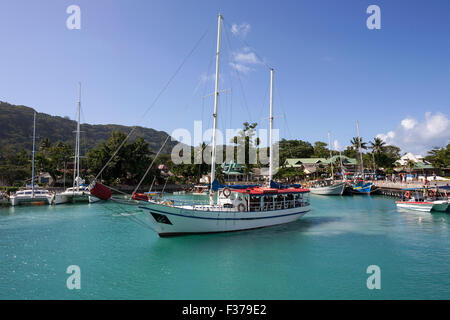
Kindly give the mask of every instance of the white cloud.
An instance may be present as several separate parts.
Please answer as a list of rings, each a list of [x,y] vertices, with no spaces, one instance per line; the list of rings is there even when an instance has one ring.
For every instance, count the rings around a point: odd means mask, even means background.
[[[230,62],[230,66],[238,71],[243,73],[247,73],[251,70],[252,70],[251,68],[243,64],[238,63]]]
[[[236,36],[241,36],[239,37],[245,38],[246,36],[249,32],[251,27],[250,24],[246,23],[241,23],[240,25],[236,24],[233,24],[231,28],[231,32]]]
[[[244,48],[242,52],[237,52],[233,53],[233,58],[235,62],[246,64],[260,64],[261,62],[257,57],[255,53],[250,51],[250,49],[248,48]]]
[[[200,78],[200,79],[202,82],[206,82],[211,80],[211,81],[215,80],[215,74],[213,73],[209,75],[208,75],[205,73],[203,73]]]
[[[230,62],[230,66],[238,71],[243,73],[247,73],[250,71],[254,70],[254,69],[250,67],[256,65],[263,63],[252,50],[248,47],[245,47],[240,50],[232,53],[232,62]]]
[[[417,121],[415,119],[411,118],[406,118],[401,121],[401,125],[404,129],[408,130],[412,129],[417,125]]]
[[[427,112],[424,119],[420,121],[411,117],[408,117],[402,120],[396,130],[378,134],[377,136],[389,144],[395,145],[401,148],[403,152],[421,153],[426,154],[432,147],[437,146],[442,147],[447,145],[450,141],[450,119],[444,114],[439,112],[435,113]]]

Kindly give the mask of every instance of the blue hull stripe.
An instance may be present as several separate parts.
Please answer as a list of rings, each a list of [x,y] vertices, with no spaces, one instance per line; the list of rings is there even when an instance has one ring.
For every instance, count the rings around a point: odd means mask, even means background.
[[[164,212],[159,210],[153,209],[148,208],[143,206],[139,206],[139,208],[144,209],[158,213],[184,217],[187,218],[203,219],[210,220],[254,220],[263,219],[276,218],[288,216],[297,215],[308,212],[309,210],[308,211],[293,213],[281,215],[263,217],[259,217],[239,218],[217,218],[201,217],[185,215],[172,213]],[[212,213],[215,211],[211,211]]]

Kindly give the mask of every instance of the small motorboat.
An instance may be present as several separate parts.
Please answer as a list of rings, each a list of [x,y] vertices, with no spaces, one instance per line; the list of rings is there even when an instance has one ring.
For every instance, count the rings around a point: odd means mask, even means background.
[[[446,212],[449,208],[450,204],[449,200],[434,190],[429,189],[425,188],[412,188],[408,189],[404,189],[405,193],[403,194],[402,199],[396,202],[396,207],[407,209],[424,212],[438,211],[442,212]]]

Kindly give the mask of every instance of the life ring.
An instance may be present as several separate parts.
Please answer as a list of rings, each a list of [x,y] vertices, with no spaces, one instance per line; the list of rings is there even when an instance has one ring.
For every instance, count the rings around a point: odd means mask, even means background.
[[[246,209],[246,208],[245,204],[241,203],[240,203],[237,208],[238,208],[238,211],[241,212],[245,211]]]
[[[404,197],[405,195],[405,198],[409,199],[410,197],[410,192],[408,191],[406,191]]]
[[[435,194],[434,190],[429,190],[428,193],[429,198],[430,197],[434,197],[435,195]]]
[[[231,195],[231,191],[230,189],[226,187],[227,188],[224,188],[222,192],[223,192],[223,195],[227,198]]]

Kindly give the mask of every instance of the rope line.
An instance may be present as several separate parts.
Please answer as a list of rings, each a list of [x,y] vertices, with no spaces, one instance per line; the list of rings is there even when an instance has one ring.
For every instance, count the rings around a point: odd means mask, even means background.
[[[140,118],[139,124],[141,124],[150,110],[152,109],[161,96],[166,90],[175,77],[177,76],[179,72],[205,37],[208,33],[211,27],[208,28],[203,34],[179,66],[174,73],[169,79],[165,85],[160,91],[151,104]],[[130,131],[108,161],[103,167],[100,171],[95,178],[96,181],[102,173],[115,156],[139,125],[135,125]]]
[[[139,183],[134,190],[132,194],[135,194],[136,192],[139,188],[142,183],[153,165],[157,158],[159,154],[162,150],[166,144],[170,136],[168,135],[166,138],[165,142],[163,144],[160,148],[158,152],[153,159],[151,163],[148,167],[145,173],[141,179]]]

